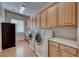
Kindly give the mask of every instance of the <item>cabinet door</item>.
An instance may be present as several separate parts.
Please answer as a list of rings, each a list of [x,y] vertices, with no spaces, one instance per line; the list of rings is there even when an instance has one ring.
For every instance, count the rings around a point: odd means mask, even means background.
[[[58,4],[56,4],[47,9],[47,27],[51,27],[56,26],[57,22],[57,8]]]
[[[77,55],[79,58],[79,48],[77,51],[78,55]]]
[[[62,50],[60,50],[60,56],[63,57],[75,57],[75,56],[69,53]]]
[[[57,48],[49,44],[48,55],[50,57],[58,57],[59,55],[59,48]]]
[[[27,22],[27,28],[28,28],[32,27],[30,26],[31,22],[30,24],[30,19],[29,19],[25,22]]]
[[[75,3],[71,2],[64,2],[66,3],[60,2],[62,3],[58,3],[58,26],[64,26],[71,25],[75,25],[76,24],[75,21],[76,20],[75,17]]]
[[[37,23],[37,28],[40,28],[41,23],[40,25],[40,18],[41,20],[40,15],[39,13],[36,17]]]
[[[7,23],[3,23],[1,24],[2,26],[1,30],[2,28],[2,50],[16,46],[15,45],[15,24]]]
[[[34,15],[32,18],[32,28],[36,28],[36,17]]]
[[[60,45],[60,49],[61,49],[72,54],[77,55],[77,49],[73,48],[72,47],[61,44]]]
[[[41,28],[46,28],[46,21],[47,23],[46,18],[46,10],[42,12],[41,15]]]

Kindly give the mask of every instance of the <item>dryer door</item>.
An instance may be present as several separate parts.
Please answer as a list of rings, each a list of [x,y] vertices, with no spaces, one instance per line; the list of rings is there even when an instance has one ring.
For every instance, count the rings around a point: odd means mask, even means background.
[[[37,33],[35,37],[36,44],[41,45],[43,44],[43,41],[41,33]]]

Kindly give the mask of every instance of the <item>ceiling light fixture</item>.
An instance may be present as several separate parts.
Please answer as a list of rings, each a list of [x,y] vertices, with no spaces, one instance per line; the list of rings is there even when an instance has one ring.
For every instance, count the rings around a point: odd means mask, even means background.
[[[22,5],[20,11],[20,13],[23,13],[25,9],[25,7],[26,6]]]

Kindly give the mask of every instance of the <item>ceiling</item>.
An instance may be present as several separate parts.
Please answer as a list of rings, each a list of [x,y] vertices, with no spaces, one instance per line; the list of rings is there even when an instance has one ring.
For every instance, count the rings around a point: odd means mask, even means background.
[[[52,3],[53,2],[3,2],[2,5],[5,9],[15,12],[19,13],[20,9],[22,5],[25,5],[25,9],[26,8],[22,14],[28,16],[32,16],[33,15],[38,11],[43,8]]]

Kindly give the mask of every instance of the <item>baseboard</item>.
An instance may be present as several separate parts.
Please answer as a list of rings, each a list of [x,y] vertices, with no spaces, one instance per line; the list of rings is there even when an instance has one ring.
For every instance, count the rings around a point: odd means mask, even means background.
[[[24,40],[25,39],[16,39],[16,43],[18,41]]]

